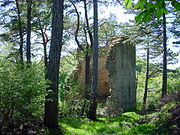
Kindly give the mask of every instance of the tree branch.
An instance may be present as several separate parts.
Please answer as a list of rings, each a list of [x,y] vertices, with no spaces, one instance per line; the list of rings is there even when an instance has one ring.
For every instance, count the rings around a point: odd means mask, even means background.
[[[74,8],[77,15],[77,25],[75,33],[75,40],[78,46],[81,50],[85,50],[84,49],[82,46],[81,44],[80,46],[80,43],[78,39],[78,35],[80,23],[80,16],[78,11],[77,8],[73,2],[74,1],[70,1],[72,4]]]

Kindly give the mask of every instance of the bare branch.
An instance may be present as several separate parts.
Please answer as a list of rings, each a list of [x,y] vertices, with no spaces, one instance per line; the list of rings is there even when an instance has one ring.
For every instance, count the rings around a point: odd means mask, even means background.
[[[73,2],[74,1],[70,1],[72,4],[74,8],[77,15],[77,25],[75,33],[75,40],[78,46],[81,50],[84,50],[82,46],[81,44],[80,46],[80,43],[78,39],[78,35],[80,23],[80,16],[76,6]]]

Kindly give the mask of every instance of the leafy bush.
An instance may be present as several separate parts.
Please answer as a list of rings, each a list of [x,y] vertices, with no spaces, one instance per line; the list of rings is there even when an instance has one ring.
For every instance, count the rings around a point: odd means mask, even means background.
[[[143,124],[136,126],[133,127],[129,130],[124,131],[121,135],[152,135],[156,134],[155,129],[155,127],[156,125],[152,123],[145,123],[147,124]]]
[[[81,116],[82,114],[82,108],[83,110],[86,106],[87,101],[84,98],[83,100],[82,93],[80,91],[80,87],[78,83],[76,81],[72,80],[69,81],[64,84],[66,86],[60,90],[60,97],[61,97],[59,102],[60,104],[60,110],[59,110],[61,118],[62,117],[67,117],[71,116],[72,117]]]
[[[10,125],[29,120],[38,119],[42,117],[44,101],[45,91],[47,82],[45,81],[44,76],[44,71],[40,63],[33,63],[31,67],[27,68],[22,68],[22,66],[14,63],[6,59],[1,59],[0,62],[0,115],[0,122],[1,126]]]
[[[168,81],[167,88],[169,93],[173,92],[174,91],[179,91],[180,89],[180,84],[179,86],[180,79],[179,74],[180,76],[180,71],[177,70],[175,73],[168,73]]]
[[[155,128],[153,130],[158,134],[167,134],[178,135],[178,134],[180,131],[180,123],[179,125],[180,117],[180,105],[179,107],[180,100],[179,91],[175,92],[174,92],[167,95],[162,99],[160,101],[159,109],[155,112],[151,114],[144,116],[144,122],[147,123],[151,123],[155,124]]]
[[[69,116],[73,117],[82,116],[87,107],[88,103],[86,99],[83,98],[82,89],[76,80],[72,76],[77,64],[77,59],[72,55],[68,55],[61,60],[61,69],[59,81],[59,101],[60,107],[59,114],[60,112],[60,117],[69,117]]]
[[[160,76],[156,76],[158,77],[151,77],[149,80],[148,90],[147,101],[147,106],[149,110],[154,110],[156,108],[157,104],[158,101],[161,96],[161,88],[162,80]],[[142,110],[142,104],[144,95],[145,79],[145,73],[140,73],[138,79],[139,77],[138,81],[137,94],[137,108],[138,110]]]
[[[120,122],[121,123],[124,121],[130,123],[134,125],[143,117],[134,112],[126,112],[128,113],[124,113],[119,116],[118,119]]]
[[[162,99],[161,98],[161,103],[163,106],[161,108],[160,112],[161,112],[159,116],[159,121],[157,122],[158,128],[158,129],[162,129],[163,126],[165,128],[163,129],[167,131],[171,134],[178,134],[176,133],[180,132],[180,122],[179,124],[180,118],[180,91],[174,91],[176,92],[172,92],[167,95]]]

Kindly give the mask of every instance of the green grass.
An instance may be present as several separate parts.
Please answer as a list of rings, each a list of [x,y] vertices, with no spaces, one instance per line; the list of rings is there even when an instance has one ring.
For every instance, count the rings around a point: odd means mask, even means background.
[[[100,135],[110,134],[114,134],[118,132],[122,131],[122,129],[119,125],[119,122],[114,120],[106,120],[105,118],[101,118],[101,121],[97,122],[94,122],[87,119],[68,118],[65,118],[60,120],[61,126],[64,128],[65,134],[74,135],[95,135],[102,134]]]
[[[64,118],[60,119],[60,125],[62,126],[64,134],[67,135],[113,135],[149,135],[154,134],[153,130],[151,129],[155,128],[155,125],[151,123],[143,124],[138,124],[139,120],[140,120],[144,117],[132,112],[126,112],[128,113],[124,113],[120,116],[116,118],[100,118],[99,117],[100,121],[96,122],[91,121],[85,118],[79,118],[81,119],[75,118]]]

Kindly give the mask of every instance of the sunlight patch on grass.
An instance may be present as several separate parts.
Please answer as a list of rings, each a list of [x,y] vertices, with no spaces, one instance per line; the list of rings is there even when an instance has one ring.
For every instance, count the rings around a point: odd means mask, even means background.
[[[154,135],[156,132],[156,126],[155,124],[150,122],[146,123],[142,124],[144,123],[139,124],[139,121],[145,118],[144,117],[144,116],[139,115],[134,112],[128,112],[120,115],[119,117],[115,118],[98,118],[102,121],[95,122],[88,120],[90,119],[84,118],[61,118],[60,121],[60,125],[62,126],[64,134],[67,135],[113,135]]]

